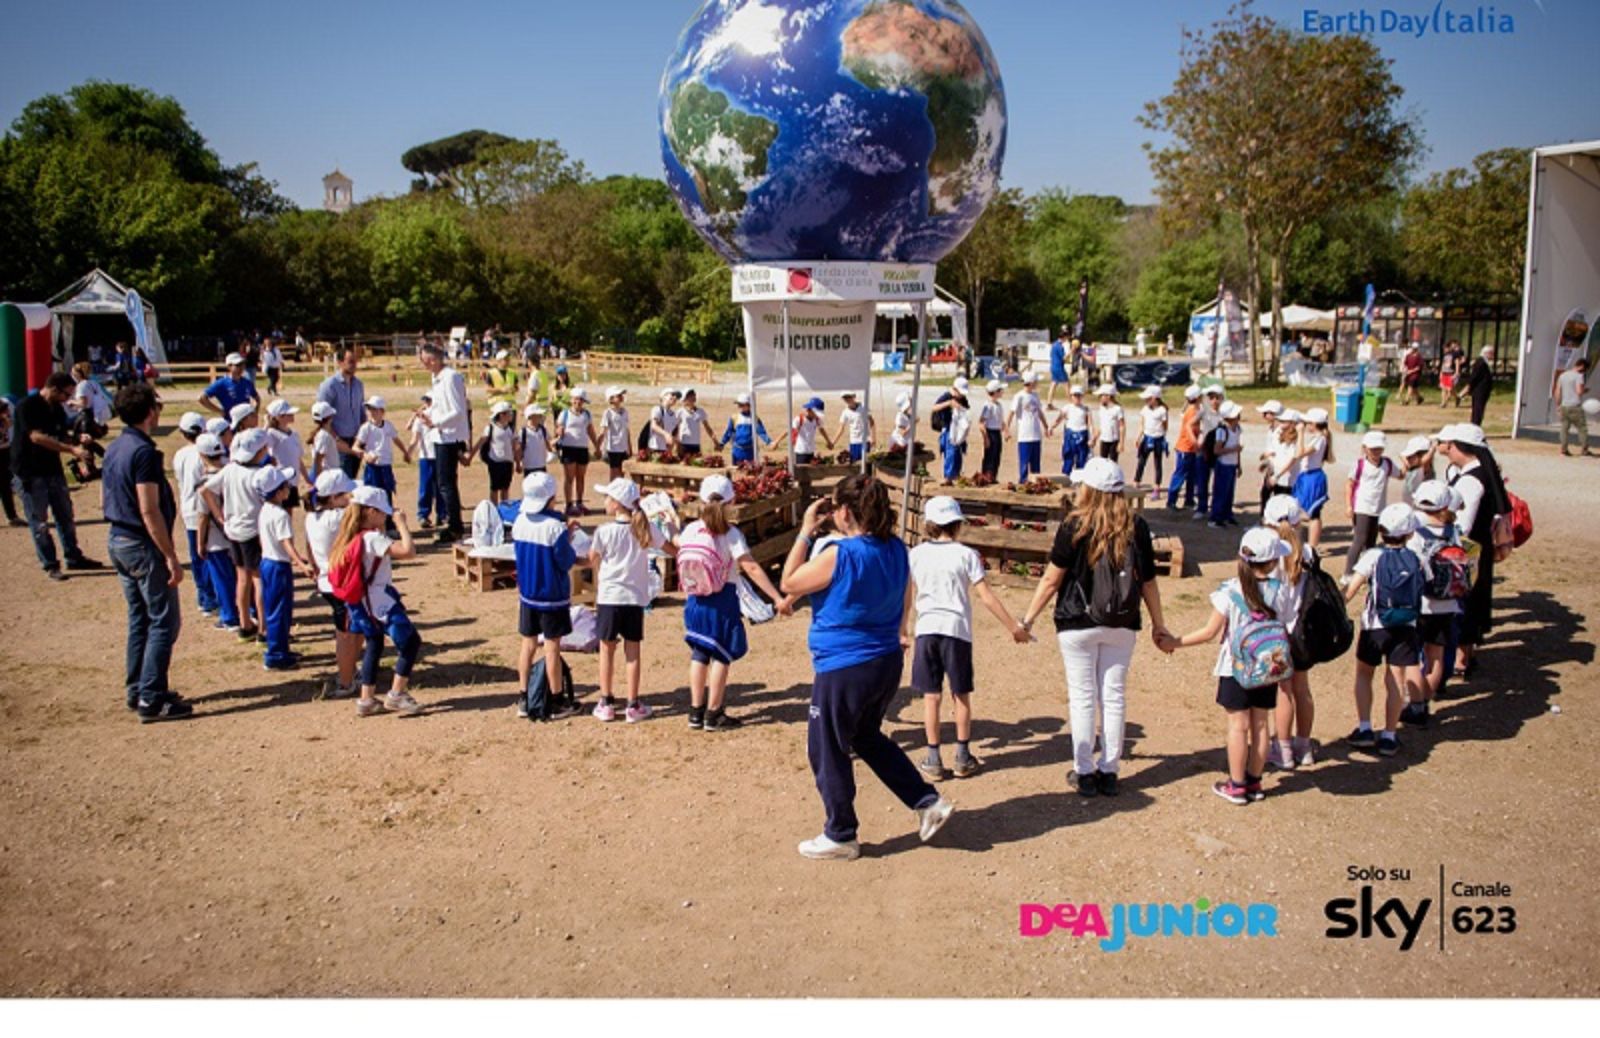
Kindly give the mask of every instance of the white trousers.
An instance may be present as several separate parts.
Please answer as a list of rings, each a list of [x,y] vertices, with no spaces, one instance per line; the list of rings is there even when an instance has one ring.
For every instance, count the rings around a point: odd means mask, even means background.
[[[1058,638],[1068,688],[1069,714],[1076,772],[1081,775],[1096,772],[1093,751],[1098,710],[1102,734],[1102,753],[1098,770],[1112,774],[1117,773],[1123,749],[1127,674],[1137,640],[1137,632],[1119,628],[1090,628],[1060,632]]]

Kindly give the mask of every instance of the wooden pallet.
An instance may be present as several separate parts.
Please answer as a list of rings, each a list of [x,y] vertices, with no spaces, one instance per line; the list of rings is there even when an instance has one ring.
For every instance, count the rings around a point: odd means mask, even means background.
[[[703,467],[647,462],[630,459],[623,464],[624,471],[641,489],[644,494],[663,490],[675,497],[681,494],[697,494],[701,484],[706,477],[716,474],[732,477],[733,471],[732,466],[714,467]]]
[[[795,486],[781,494],[753,502],[732,505],[725,510],[729,522],[738,526],[749,542],[776,535],[795,526],[802,495],[801,487]],[[678,505],[680,517],[686,523],[699,517],[703,507],[696,496]]]
[[[515,588],[517,583],[515,560],[473,557],[468,546],[457,544],[453,546],[452,557],[456,577],[472,590],[485,593]],[[572,601],[576,604],[593,604],[596,596],[596,580],[594,572],[586,566],[575,566],[570,572]]]
[[[1185,550],[1181,539],[1175,536],[1166,536],[1153,539],[1158,571],[1160,575],[1179,580],[1185,576]]]

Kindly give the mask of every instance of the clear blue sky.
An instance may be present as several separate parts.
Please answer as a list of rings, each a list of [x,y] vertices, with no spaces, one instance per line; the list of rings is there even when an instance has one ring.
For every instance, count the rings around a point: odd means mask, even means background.
[[[555,138],[594,172],[660,175],[654,105],[661,70],[699,0],[532,0],[493,2],[273,0],[267,3],[79,0],[65,9],[57,2],[7,0],[4,22],[9,47],[0,71],[0,118],[8,125],[28,100],[94,78],[131,82],[177,98],[226,162],[256,161],[284,194],[307,207],[321,204],[320,177],[337,164],[355,180],[357,198],[404,192],[410,181],[398,158],[411,145],[477,126],[515,136]],[[1048,185],[1148,202],[1152,182],[1140,144],[1148,135],[1133,122],[1145,102],[1164,93],[1177,71],[1180,24],[1203,26],[1225,13],[1228,0],[965,0],[997,52],[1009,96],[1011,128],[1005,181],[1032,191]],[[1514,35],[1378,39],[1406,92],[1405,104],[1426,125],[1427,170],[1463,165],[1486,149],[1600,138],[1600,1],[1582,0],[1484,0],[1480,5],[1515,18]],[[1361,9],[1364,0],[1260,0],[1258,10],[1298,27],[1308,7],[1336,14]],[[1428,14],[1435,0],[1365,0],[1366,10]],[[1443,0],[1447,9],[1473,11],[1480,0]]]

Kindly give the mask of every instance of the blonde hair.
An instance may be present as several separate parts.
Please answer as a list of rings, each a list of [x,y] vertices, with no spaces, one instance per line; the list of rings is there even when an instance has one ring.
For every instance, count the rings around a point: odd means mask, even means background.
[[[641,508],[636,507],[629,512],[629,527],[636,541],[643,550],[648,551],[653,547],[653,540],[650,520]]]
[[[1302,542],[1297,528],[1287,521],[1281,521],[1276,528],[1280,537],[1290,548],[1290,553],[1285,559],[1283,564],[1286,578],[1291,585],[1297,584],[1304,570]]]
[[[348,549],[351,543],[358,539],[365,531],[366,513],[376,510],[366,506],[351,503],[342,515],[338,532],[329,553],[329,561],[341,558]]]
[[[1120,493],[1106,493],[1085,485],[1079,489],[1070,518],[1074,524],[1072,542],[1075,549],[1084,553],[1088,566],[1093,567],[1103,558],[1108,558],[1114,566],[1120,567],[1125,559],[1134,534],[1134,518],[1126,497]]]
[[[719,498],[715,498],[712,502],[705,504],[700,512],[700,519],[710,533],[714,536],[723,536],[729,532],[731,525],[726,514],[726,504]]]

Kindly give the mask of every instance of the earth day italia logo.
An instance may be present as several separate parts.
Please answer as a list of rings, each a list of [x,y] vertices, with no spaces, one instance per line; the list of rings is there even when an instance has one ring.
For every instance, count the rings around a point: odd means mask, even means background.
[[[1514,16],[1491,5],[1463,6],[1447,6],[1444,0],[1438,0],[1431,9],[1357,8],[1336,12],[1313,8],[1303,9],[1301,27],[1305,33],[1316,35],[1344,34],[1408,36],[1419,39],[1431,36],[1464,36],[1508,35],[1517,32]]]

